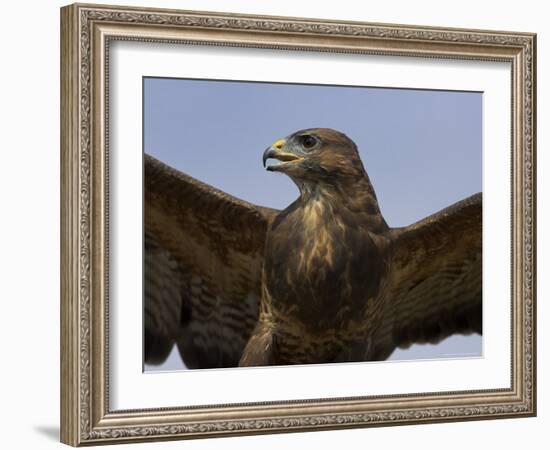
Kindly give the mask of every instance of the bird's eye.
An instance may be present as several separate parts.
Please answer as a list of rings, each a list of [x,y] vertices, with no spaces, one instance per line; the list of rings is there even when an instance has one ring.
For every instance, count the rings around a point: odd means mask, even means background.
[[[303,148],[308,149],[312,149],[317,143],[317,139],[314,137],[310,135],[307,135],[302,137],[302,144]]]

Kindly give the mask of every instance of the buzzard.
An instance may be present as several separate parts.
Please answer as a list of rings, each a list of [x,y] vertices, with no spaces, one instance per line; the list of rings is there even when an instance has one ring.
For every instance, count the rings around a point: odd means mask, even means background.
[[[414,343],[436,343],[453,334],[482,333],[482,195],[478,193],[403,229],[389,227],[380,211],[375,193],[353,141],[341,132],[322,128],[301,130],[277,141],[262,154],[267,170],[287,174],[298,187],[301,195],[283,211],[257,206],[233,197],[145,155],[144,170],[145,201],[144,358],[149,365],[163,363],[175,343],[187,368],[204,368],[386,360],[396,347],[406,348]]]

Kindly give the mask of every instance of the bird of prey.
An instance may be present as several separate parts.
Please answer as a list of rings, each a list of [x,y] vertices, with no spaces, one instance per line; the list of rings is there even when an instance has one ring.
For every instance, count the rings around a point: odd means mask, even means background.
[[[453,334],[482,333],[482,199],[481,192],[407,227],[389,228],[380,211],[377,199],[354,142],[341,132],[320,128],[301,130],[275,142],[263,153],[263,163],[276,159],[266,170],[286,174],[298,185],[300,196],[283,211],[253,205],[231,196],[178,171],[145,154],[144,164],[145,278],[144,293],[144,360],[150,364],[163,363],[175,343],[187,368],[204,368],[386,360],[396,347],[406,348],[414,343],[436,343]]]

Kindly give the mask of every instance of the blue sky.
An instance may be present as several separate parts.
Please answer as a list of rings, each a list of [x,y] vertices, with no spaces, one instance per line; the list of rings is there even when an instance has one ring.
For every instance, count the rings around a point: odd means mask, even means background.
[[[144,78],[144,151],[180,170],[231,194],[256,204],[283,209],[298,196],[297,188],[284,174],[266,172],[261,163],[262,153],[271,143],[300,129],[314,127],[329,127],[344,132],[357,144],[364,164],[376,191],[382,212],[390,226],[397,227],[412,223],[482,189],[482,94],[477,92],[461,92],[379,88],[153,78]],[[395,351],[392,359],[411,359],[481,354],[481,336],[463,337],[458,335],[438,345],[414,346],[405,351]],[[167,366],[155,367],[164,370],[178,367],[178,357],[173,353]]]

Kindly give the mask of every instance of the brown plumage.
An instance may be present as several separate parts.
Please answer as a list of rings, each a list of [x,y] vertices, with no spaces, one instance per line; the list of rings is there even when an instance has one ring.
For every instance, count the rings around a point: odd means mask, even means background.
[[[384,360],[398,347],[406,347],[414,343],[437,342],[453,334],[481,333],[481,194],[477,194],[406,228],[389,228],[381,214],[373,188],[354,144],[346,135],[330,129],[305,129],[275,143],[264,152],[264,163],[271,158],[282,161],[277,165],[268,166],[268,170],[284,172],[300,187],[300,197],[283,211],[258,207],[232,197],[179,172],[146,155],[145,166],[145,362],[162,363],[175,341],[186,365],[191,368]]]

